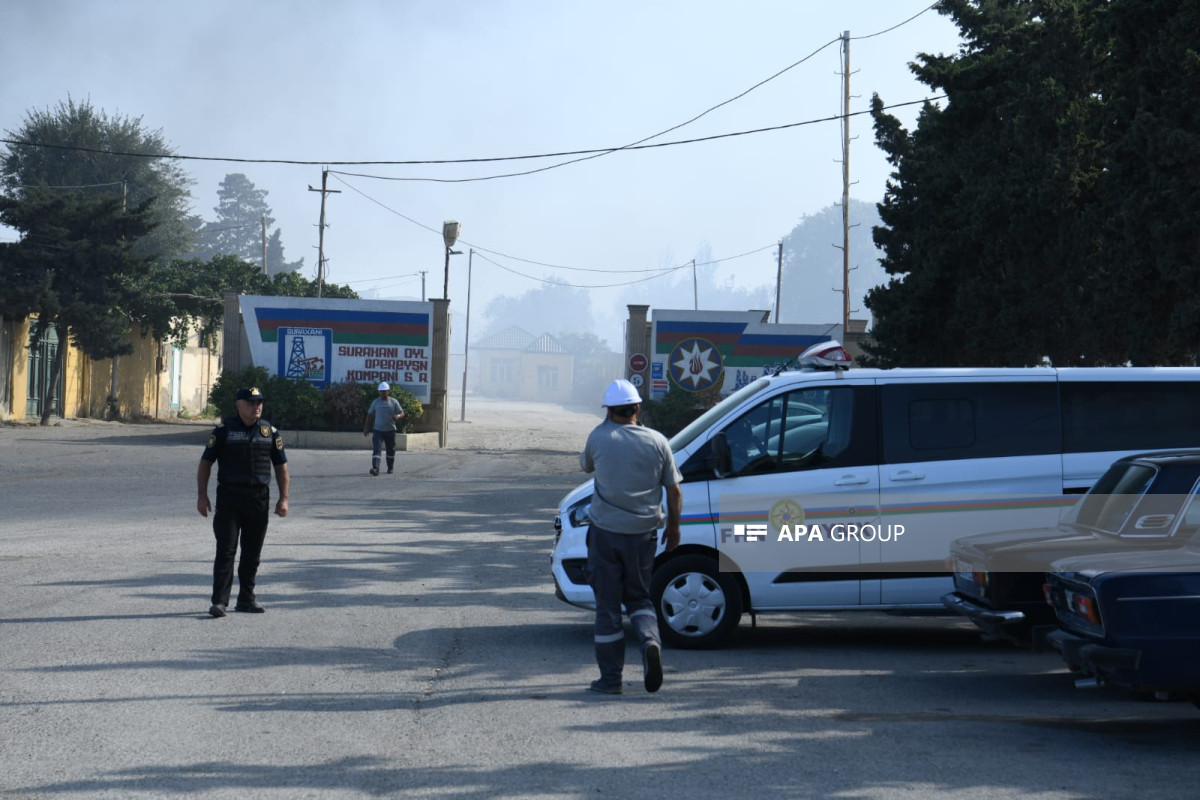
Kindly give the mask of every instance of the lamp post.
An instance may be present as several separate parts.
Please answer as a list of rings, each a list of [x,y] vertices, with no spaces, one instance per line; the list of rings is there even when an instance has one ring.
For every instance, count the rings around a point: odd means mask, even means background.
[[[464,365],[462,383],[460,421],[465,421],[465,411],[469,354],[469,332],[470,310],[471,283],[473,255],[473,248],[469,250],[468,270],[468,283],[464,348]]]
[[[459,222],[451,220],[443,222],[443,237],[445,245],[445,252],[444,289],[443,298],[448,300],[449,266],[449,262],[451,254],[462,254],[459,252],[453,251],[452,248],[458,237],[461,229],[461,226]]]

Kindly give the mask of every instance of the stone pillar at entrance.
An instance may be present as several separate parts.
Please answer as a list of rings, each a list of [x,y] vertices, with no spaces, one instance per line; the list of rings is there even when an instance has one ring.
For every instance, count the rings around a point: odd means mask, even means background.
[[[648,360],[651,356],[650,350],[651,341],[651,326],[647,319],[649,305],[639,305],[631,304],[627,305],[629,317],[626,329],[626,337],[624,357],[624,374],[627,379],[631,377],[630,357],[635,353],[644,354]],[[649,396],[649,382],[644,380],[642,385],[638,387],[639,393],[644,400]]]

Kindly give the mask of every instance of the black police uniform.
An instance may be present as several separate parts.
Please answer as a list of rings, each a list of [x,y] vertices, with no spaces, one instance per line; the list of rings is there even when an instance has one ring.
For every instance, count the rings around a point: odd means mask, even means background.
[[[226,419],[213,430],[201,459],[218,464],[216,504],[213,525],[216,543],[212,605],[228,606],[232,587],[233,571],[240,533],[242,554],[238,569],[239,590],[238,604],[254,603],[255,582],[269,517],[269,489],[274,466],[288,463],[281,435],[269,422],[261,419],[248,427],[238,415]]]

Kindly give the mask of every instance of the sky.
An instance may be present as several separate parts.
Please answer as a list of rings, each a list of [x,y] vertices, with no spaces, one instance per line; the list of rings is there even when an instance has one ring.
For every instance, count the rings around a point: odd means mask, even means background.
[[[0,131],[19,131],[28,110],[51,108],[70,97],[159,131],[177,154],[218,159],[289,160],[311,164],[276,164],[189,160],[182,165],[192,178],[193,211],[212,220],[219,184],[227,173],[240,172],[265,191],[290,262],[304,257],[306,277],[316,278],[320,192],[323,166],[329,167],[325,240],[326,280],[349,285],[365,297],[421,299],[423,270],[426,298],[442,297],[444,278],[443,220],[460,221],[459,256],[452,256],[448,295],[457,317],[466,311],[469,265],[472,332],[486,328],[488,302],[499,295],[518,296],[551,280],[587,288],[597,335],[619,348],[629,284],[700,256],[717,260],[717,282],[739,286],[775,285],[775,244],[803,220],[842,199],[842,133],[837,117],[842,111],[842,33],[850,31],[850,112],[866,111],[875,92],[890,106],[935,96],[907,66],[921,53],[954,53],[960,45],[956,27],[922,0],[592,0],[347,0],[335,3],[297,0],[177,2],[173,0],[9,0],[0,5]],[[850,119],[850,197],[873,203],[882,200],[889,171],[865,114]],[[529,175],[492,177],[559,164],[579,156],[455,164],[339,165],[333,162],[485,159],[623,147],[684,124],[647,144],[721,136],[707,141],[615,152]],[[911,130],[918,104],[892,110]],[[831,296],[829,317],[839,318],[840,298]],[[693,298],[683,292],[675,308],[691,308]],[[652,281],[678,281],[677,272]]]

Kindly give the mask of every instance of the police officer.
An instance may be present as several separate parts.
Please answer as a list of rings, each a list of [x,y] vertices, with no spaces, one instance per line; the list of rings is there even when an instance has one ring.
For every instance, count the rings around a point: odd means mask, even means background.
[[[236,397],[237,414],[222,421],[212,432],[200,460],[197,478],[198,489],[197,510],[205,518],[212,508],[207,489],[213,463],[219,461],[216,511],[213,517],[213,528],[216,540],[212,602],[209,612],[212,617],[225,617],[231,593],[234,566],[240,534],[242,555],[238,568],[239,591],[236,611],[263,614],[264,608],[255,601],[255,580],[268,523],[269,487],[272,469],[280,493],[274,511],[280,517],[287,516],[290,481],[283,441],[277,429],[261,417],[264,398],[257,386],[238,389]]]
[[[608,694],[621,694],[626,645],[622,621],[622,604],[641,645],[645,691],[656,692],[663,682],[660,635],[657,616],[649,591],[659,527],[664,527],[661,540],[667,552],[679,546],[682,494],[679,485],[682,479],[665,436],[638,423],[641,398],[631,382],[618,378],[606,390],[603,401],[608,418],[590,433],[580,460],[583,471],[595,474],[588,535],[588,565],[596,602],[594,646],[601,677],[590,684],[591,690]],[[662,509],[665,492],[667,509],[665,520]]]

